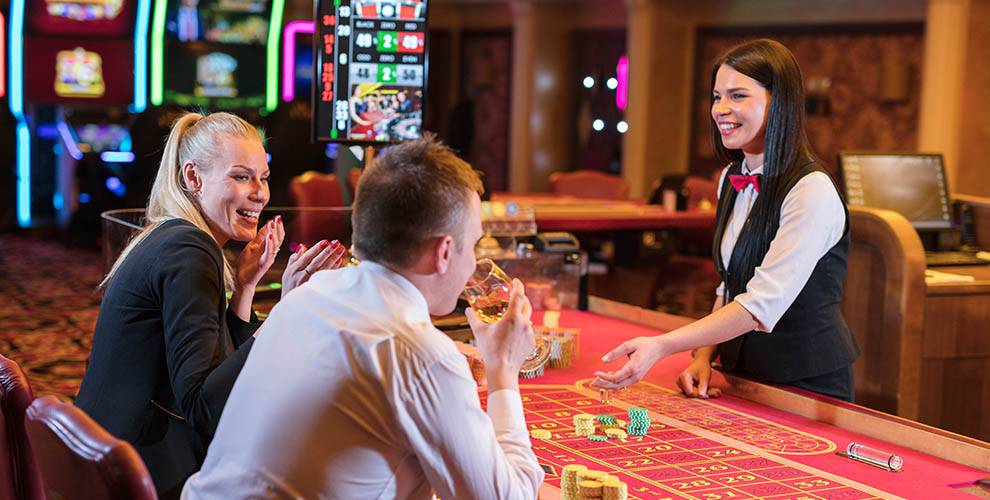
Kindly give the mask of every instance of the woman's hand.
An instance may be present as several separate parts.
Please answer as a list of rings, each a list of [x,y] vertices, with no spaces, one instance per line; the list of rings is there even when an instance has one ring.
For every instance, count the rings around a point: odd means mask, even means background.
[[[625,365],[618,371],[599,371],[595,373],[596,378],[591,385],[595,387],[606,389],[621,389],[642,379],[657,361],[668,355],[662,344],[662,337],[639,337],[625,342],[601,358],[605,362],[611,362],[625,355],[629,358]]]
[[[313,274],[319,271],[327,269],[336,269],[342,267],[346,262],[346,249],[337,239],[330,242],[323,240],[307,250],[306,245],[300,244],[290,257],[282,278],[282,298],[294,288],[308,281]]]
[[[253,290],[274,262],[285,235],[284,227],[281,220],[281,216],[276,216],[275,218],[267,222],[257,233],[254,239],[249,242],[241,252],[236,262],[235,277],[237,287],[242,290]]]
[[[681,391],[688,397],[693,397],[705,399],[710,397],[715,398],[721,396],[721,389],[717,388],[709,388],[709,384],[712,372],[710,357],[706,355],[704,356],[696,357],[679,376],[676,382]]]

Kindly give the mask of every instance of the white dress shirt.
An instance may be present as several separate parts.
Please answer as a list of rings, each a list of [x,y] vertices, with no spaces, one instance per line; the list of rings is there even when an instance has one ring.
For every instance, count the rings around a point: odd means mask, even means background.
[[[756,331],[770,332],[794,301],[809,279],[818,262],[842,237],[845,226],[845,212],[842,200],[828,175],[822,172],[813,172],[800,179],[785,197],[781,210],[779,228],[763,260],[746,286],[746,291],[734,297],[760,324]],[[721,255],[724,265],[728,267],[734,247],[758,194],[752,185],[747,185],[737,196],[720,245]],[[763,165],[750,171],[743,161],[742,174],[761,174]],[[721,174],[718,190],[720,196],[728,167]],[[717,295],[724,296],[724,282],[717,287]]]
[[[535,499],[544,475],[532,451],[518,391],[502,390],[489,394],[487,414],[482,410],[468,364],[451,340],[432,326],[425,297],[406,279],[382,266],[366,260],[358,266],[316,273],[309,282],[291,292],[278,304],[262,326],[249,357],[230,394],[202,470],[188,480],[183,498],[320,498],[355,499],[394,498],[429,499],[434,490],[442,499]]]

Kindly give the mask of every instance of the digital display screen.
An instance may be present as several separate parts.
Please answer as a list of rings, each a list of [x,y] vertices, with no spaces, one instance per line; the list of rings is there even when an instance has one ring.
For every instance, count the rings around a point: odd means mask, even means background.
[[[265,97],[265,61],[263,55],[259,56],[257,48],[245,46],[201,43],[183,44],[169,39],[166,43],[167,67],[165,74],[164,99],[168,102],[184,106],[209,106],[221,109],[233,109],[256,108],[263,106]]]
[[[32,34],[45,35],[84,35],[88,37],[127,37],[133,35],[133,23],[135,2],[128,0],[34,0],[27,3],[29,7],[26,17],[28,29]]]
[[[73,131],[80,149],[84,152],[97,152],[126,150],[123,145],[132,143],[129,130],[126,126],[115,124],[105,124],[87,123],[73,126]]]
[[[311,90],[313,82],[314,61],[312,44],[307,41],[307,43],[297,44],[294,57],[293,75],[296,95],[301,96],[297,98],[307,98],[312,94]]]
[[[421,138],[428,63],[427,29],[426,24],[427,0],[316,0],[316,33],[314,37],[315,69],[313,128],[315,140],[359,142],[395,142]]]
[[[163,101],[182,106],[200,106],[218,109],[236,109],[259,108],[265,106],[266,80],[266,46],[272,6],[271,0],[170,0],[166,8],[165,23]]]
[[[941,154],[866,154],[842,153],[839,158],[848,204],[852,206],[862,206],[892,210],[901,214],[917,229],[946,229],[952,227],[951,210]]]
[[[267,37],[270,13],[268,0],[179,0],[170,2],[166,17],[166,33],[182,42],[204,41],[228,44],[265,45]]]
[[[129,104],[133,97],[133,42],[127,39],[117,40],[85,40],[54,38],[26,37],[25,49],[28,62],[25,66],[25,97],[28,101],[43,103],[103,104]]]

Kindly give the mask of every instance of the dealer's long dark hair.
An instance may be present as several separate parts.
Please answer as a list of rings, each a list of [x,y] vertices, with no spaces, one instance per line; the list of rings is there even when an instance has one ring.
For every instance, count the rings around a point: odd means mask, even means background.
[[[732,48],[719,57],[712,66],[710,88],[714,88],[717,71],[724,64],[760,83],[771,94],[765,131],[764,165],[760,193],[751,210],[748,223],[735,248],[741,265],[739,270],[730,269],[726,299],[731,300],[730,295],[738,294],[753,275],[754,268],[759,265],[779,227],[780,209],[787,192],[797,179],[807,173],[809,165],[819,162],[813,152],[804,129],[805,103],[801,71],[792,53],[783,45],[773,40],[761,39],[743,43]],[[724,163],[739,164],[744,158],[743,151],[726,148],[723,144],[717,123],[711,118],[710,133],[716,155]],[[720,253],[720,241],[715,241],[713,250]]]

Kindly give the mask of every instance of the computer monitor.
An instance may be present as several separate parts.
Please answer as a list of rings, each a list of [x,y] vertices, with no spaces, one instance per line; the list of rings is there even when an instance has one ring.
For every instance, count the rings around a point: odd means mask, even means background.
[[[953,223],[942,154],[868,152],[844,152],[839,154],[839,168],[844,181],[847,203],[851,206],[864,206],[891,210],[902,214],[918,230],[941,230],[952,229]]]

